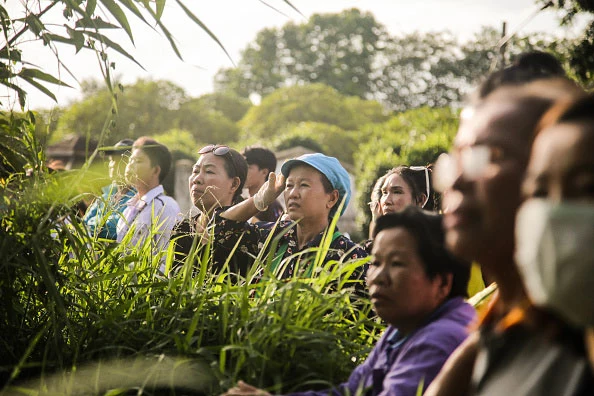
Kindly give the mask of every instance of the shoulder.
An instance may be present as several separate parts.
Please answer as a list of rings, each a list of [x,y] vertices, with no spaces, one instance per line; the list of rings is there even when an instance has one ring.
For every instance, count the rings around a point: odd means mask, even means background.
[[[422,328],[416,333],[417,342],[439,345],[439,346],[453,351],[469,334],[468,326],[476,319],[476,314],[472,306],[457,297],[450,300],[447,304],[445,312]]]
[[[368,256],[368,254],[363,247],[354,242],[349,238],[341,234],[331,243],[331,247],[341,251],[351,259],[363,258]]]

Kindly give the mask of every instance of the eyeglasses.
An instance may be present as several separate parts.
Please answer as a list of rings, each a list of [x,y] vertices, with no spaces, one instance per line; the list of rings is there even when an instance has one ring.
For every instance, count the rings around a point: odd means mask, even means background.
[[[234,176],[238,176],[239,174],[236,167],[234,162],[233,157],[228,146],[222,145],[211,144],[201,148],[197,153],[201,155],[212,153],[217,156],[227,156],[232,167],[234,172]]]
[[[430,186],[429,171],[428,167],[424,166],[410,166],[407,168],[413,171],[424,171],[425,173],[426,196],[425,200],[421,206],[423,209],[429,200],[430,194]]]
[[[500,160],[506,156],[500,147],[485,145],[477,145],[462,148],[451,154],[442,154],[435,163],[433,180],[435,191],[443,192],[452,187],[459,173],[467,180],[476,180],[484,174],[487,167],[492,163]]]

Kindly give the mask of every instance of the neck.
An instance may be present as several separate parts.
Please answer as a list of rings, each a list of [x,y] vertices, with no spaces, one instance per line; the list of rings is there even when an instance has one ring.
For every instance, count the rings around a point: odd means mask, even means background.
[[[503,255],[498,255],[492,254],[479,261],[483,272],[487,278],[497,283],[499,294],[499,305],[503,312],[507,312],[517,305],[522,303],[527,297],[522,281],[513,259],[513,254]]]
[[[304,247],[306,243],[312,240],[320,233],[325,230],[328,225],[328,221],[309,223],[302,219],[297,225],[297,236],[298,248],[300,249]]]
[[[248,187],[248,189],[250,197],[253,197],[259,190],[263,184],[259,184],[261,185],[254,186],[256,185]]]
[[[140,182],[135,187],[137,191],[139,197],[141,197],[145,195],[151,190],[156,187],[160,185],[158,182],[154,182],[147,184]]]

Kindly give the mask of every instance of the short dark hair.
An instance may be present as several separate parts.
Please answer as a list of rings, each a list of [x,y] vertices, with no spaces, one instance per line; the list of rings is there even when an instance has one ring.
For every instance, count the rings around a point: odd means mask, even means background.
[[[268,169],[269,172],[275,172],[277,164],[277,159],[274,153],[270,150],[263,147],[253,146],[249,146],[244,149],[242,153],[246,160],[249,165],[257,165],[259,169]]]
[[[152,166],[160,166],[159,183],[161,183],[165,179],[171,167],[172,160],[172,156],[169,150],[166,146],[147,136],[143,136],[135,140],[132,148],[141,150],[148,156]]]
[[[470,263],[452,255],[445,247],[445,234],[442,224],[442,216],[410,205],[402,211],[397,213],[390,213],[382,216],[377,219],[373,235],[374,239],[382,230],[403,227],[417,240],[417,250],[427,275],[431,280],[440,275],[452,274],[452,286],[448,298],[452,298],[457,296],[468,297],[467,289],[470,276]]]
[[[104,155],[130,155],[134,144],[134,140],[126,138],[119,141],[112,147],[104,150]]]
[[[499,87],[519,85],[540,79],[559,77],[566,77],[566,73],[558,59],[550,53],[538,51],[532,51],[520,54],[511,65],[488,75],[478,89],[478,99],[483,99]]]

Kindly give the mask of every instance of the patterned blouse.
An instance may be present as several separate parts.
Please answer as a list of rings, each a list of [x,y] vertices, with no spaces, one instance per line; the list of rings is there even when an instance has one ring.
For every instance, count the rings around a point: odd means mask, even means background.
[[[215,228],[214,232],[216,245],[231,251],[241,236],[241,242],[237,249],[244,253],[256,256],[261,252],[269,235],[273,233],[269,245],[273,245],[273,241],[278,238],[276,253],[278,255],[282,254],[280,261],[277,257],[273,262],[283,262],[287,258],[293,256],[280,275],[281,279],[292,277],[298,262],[301,275],[307,271],[307,263],[313,261],[316,253],[307,249],[319,247],[325,231],[321,232],[313,239],[307,242],[302,249],[298,248],[296,223],[292,221],[280,221],[278,223],[264,222],[251,223],[231,220],[219,216],[225,209],[218,209],[215,213]],[[327,254],[323,262],[356,260],[367,257],[368,253],[361,247],[342,234],[335,232]],[[367,264],[365,264],[355,276],[361,280],[366,271]]]

